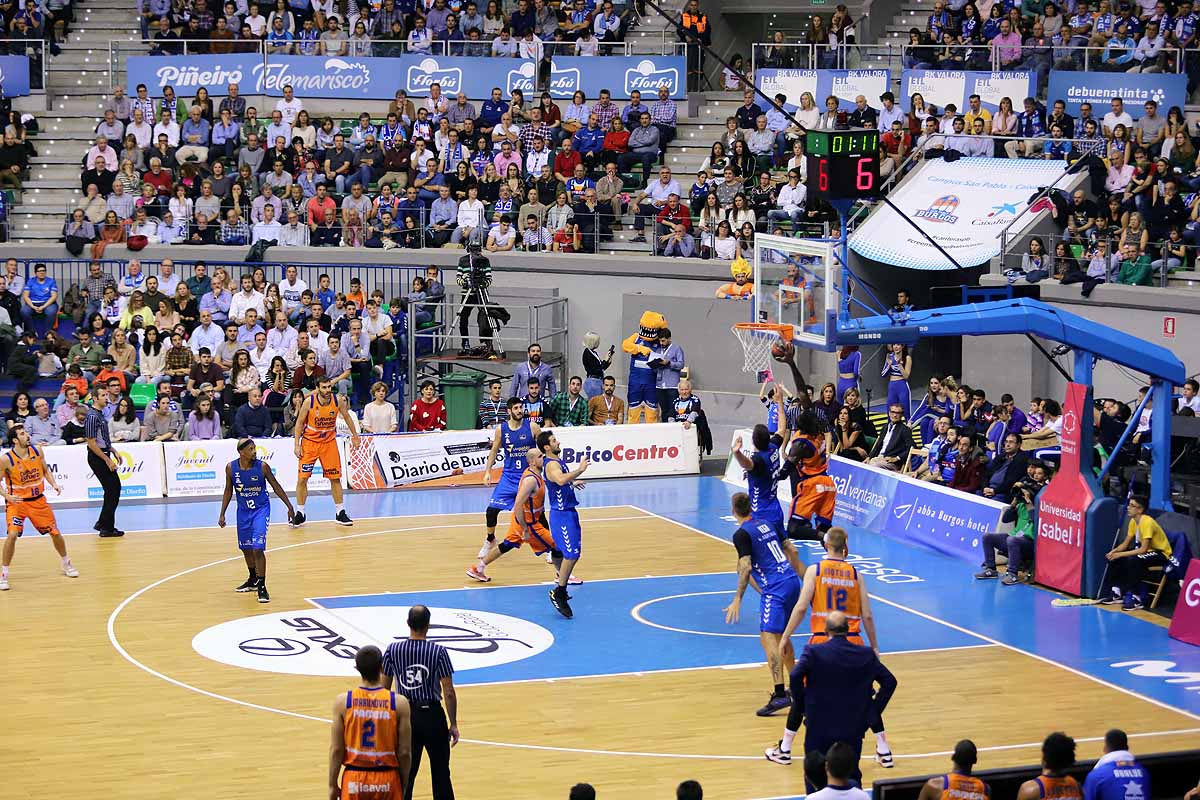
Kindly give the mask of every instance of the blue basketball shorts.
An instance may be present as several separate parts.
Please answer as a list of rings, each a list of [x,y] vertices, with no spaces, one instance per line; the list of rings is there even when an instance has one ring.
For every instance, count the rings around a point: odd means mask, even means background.
[[[799,597],[801,586],[800,580],[794,580],[775,586],[763,592],[760,599],[760,632],[782,634],[792,611]]]
[[[579,560],[581,553],[581,526],[577,509],[559,510],[551,509],[549,516],[549,520],[554,542],[555,548],[561,552],[565,560]]]
[[[269,507],[245,514],[239,512],[237,524],[238,549],[264,550],[270,515]]]
[[[523,471],[512,471],[504,469],[501,473],[498,481],[495,486],[489,502],[489,507],[502,510],[511,510],[513,506],[519,488],[521,477]]]

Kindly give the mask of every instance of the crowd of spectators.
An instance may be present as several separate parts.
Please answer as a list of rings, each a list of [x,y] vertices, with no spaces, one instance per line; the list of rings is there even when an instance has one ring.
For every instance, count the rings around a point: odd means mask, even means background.
[[[188,277],[177,274],[171,259],[163,259],[154,275],[133,259],[116,279],[94,261],[82,285],[71,286],[82,322],[68,339],[53,330],[64,297],[42,263],[26,281],[12,258],[0,280],[0,356],[18,387],[8,419],[9,426],[35,416],[30,432],[37,444],[77,443],[68,424],[84,415],[90,398],[105,392],[114,441],[209,439],[225,437],[291,435],[302,400],[325,375],[362,415],[362,431],[383,434],[400,429],[398,408],[388,400],[395,387],[383,381],[386,363],[403,358],[408,313],[429,313],[425,305],[445,298],[437,267],[429,267],[410,296],[385,299],[379,288],[368,293],[356,277],[345,292],[335,292],[326,273],[310,289],[290,265],[279,282],[269,282],[261,266],[232,278],[225,269],[196,262]],[[35,398],[28,393],[40,379],[62,379],[55,394]],[[148,402],[139,415],[138,396]]]
[[[603,55],[610,49],[601,45],[622,44],[630,26],[636,24],[639,17],[627,3],[608,0],[571,0],[562,3],[543,0],[520,0],[506,12],[499,0],[439,0],[419,4],[412,0],[347,3],[344,16],[339,5],[328,0],[277,0],[273,3],[247,3],[243,0],[207,4],[173,3],[168,0],[139,0],[138,12],[142,35],[154,55],[225,54],[236,52],[362,57],[428,53],[453,56],[517,57],[542,61],[553,55]],[[548,59],[543,68],[549,73]]]
[[[363,113],[354,121],[314,120],[289,85],[263,121],[232,82],[218,102],[202,86],[190,101],[179,98],[168,85],[161,99],[151,99],[144,84],[128,99],[119,87],[105,105],[94,144],[82,157],[81,198],[62,231],[70,252],[100,258],[109,243],[124,243],[135,251],[149,243],[205,245],[338,246],[388,249],[456,245],[475,235],[488,251],[596,251],[630,207],[637,212],[639,232],[646,218],[659,215],[668,198],[644,185],[677,129],[676,106],[664,84],[647,103],[637,91],[621,106],[604,89],[593,103],[580,91],[561,109],[546,92],[530,107],[519,89],[506,98],[498,87],[479,104],[462,94],[450,98],[433,82],[429,97],[412,99],[398,90],[383,121]],[[641,182],[629,172],[640,165]]]
[[[1062,4],[1047,0],[1019,2],[964,2],[960,0],[935,0],[924,30],[912,27],[902,58],[904,69],[1029,70],[1037,73],[1043,86],[1050,69],[1136,73],[1141,72],[1187,72],[1189,95],[1200,81],[1200,54],[1196,50],[1197,18],[1191,1],[1175,2],[1145,0],[1135,3],[1130,0],[1068,0]]]

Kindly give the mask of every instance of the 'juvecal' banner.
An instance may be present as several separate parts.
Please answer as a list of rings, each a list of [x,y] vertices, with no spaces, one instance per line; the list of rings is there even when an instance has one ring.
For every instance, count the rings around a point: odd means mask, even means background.
[[[973,561],[979,560],[981,536],[997,529],[1004,504],[834,456],[829,461],[828,471],[837,488],[835,523],[924,546],[945,554]],[[724,481],[744,488],[746,484],[744,471],[731,454],[724,475]],[[750,455],[753,449],[750,444],[751,430],[735,431],[734,438],[741,435],[744,454]],[[791,501],[790,485],[785,481],[779,484],[779,498],[786,503]]]
[[[903,214],[923,229],[963,267],[975,267],[1000,254],[1000,233],[1016,219],[1009,232],[1011,238],[1036,220],[1043,205],[1050,210],[1049,200],[1042,200],[1032,213],[1023,214],[1031,197],[1063,177],[1064,161],[992,159],[971,157],[951,162],[935,159],[924,162],[915,173],[891,192],[893,205],[879,206],[853,234],[848,244],[859,255],[886,264],[920,270],[949,270],[957,267],[896,213]]]
[[[529,97],[533,88],[534,62],[514,58],[458,57],[407,55],[391,58],[323,56],[268,56],[265,60],[257,54],[232,54],[228,55],[169,56],[135,56],[127,59],[127,75],[130,94],[134,96],[137,84],[145,84],[151,96],[162,97],[162,87],[171,85],[182,98],[192,96],[199,87],[223,87],[232,82],[239,83],[242,94],[257,94],[280,97],[284,86],[291,85],[300,98],[392,99],[397,89],[405,89],[410,96],[428,97],[431,84],[438,83],[443,93],[451,97],[464,90],[470,98],[488,98],[493,86],[500,86],[507,97],[514,88],[522,88]]]
[[[764,69],[756,70],[754,78],[757,88],[772,98],[778,93],[786,95],[788,107],[798,107],[801,95],[806,91],[812,94],[818,110],[824,111],[825,98],[831,95],[838,98],[840,109],[852,111],[855,107],[855,98],[860,95],[864,96],[870,106],[878,109],[880,105],[879,96],[890,89],[891,75],[890,70],[826,70]]]
[[[179,442],[166,442],[162,445],[167,497],[219,496],[223,493],[225,484],[225,467],[237,457],[235,438],[215,440]],[[283,488],[290,493],[297,485],[298,462],[294,453],[293,437],[256,439],[257,456],[271,467]],[[308,483],[309,491],[328,491],[331,483],[324,476],[318,462]],[[343,443],[343,437],[339,437],[339,443]]]
[[[902,74],[900,104],[907,108],[909,99],[915,94],[921,94],[926,104],[936,106],[939,110],[952,102],[960,114],[967,112],[969,96],[977,93],[980,97],[981,106],[994,113],[998,111],[1001,98],[1007,97],[1012,101],[1014,109],[1022,108],[1023,98],[1036,96],[1036,72],[987,72],[975,71],[905,70]]]

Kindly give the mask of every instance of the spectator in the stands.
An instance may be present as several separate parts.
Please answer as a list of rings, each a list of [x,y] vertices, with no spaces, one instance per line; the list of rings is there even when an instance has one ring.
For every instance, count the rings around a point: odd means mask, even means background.
[[[876,129],[878,128],[878,112],[872,107],[868,105],[866,97],[862,95],[858,95],[855,99],[855,110],[851,112],[848,117],[848,124],[852,127],[862,127]]]
[[[644,231],[646,219],[652,215],[656,218],[671,194],[682,195],[677,181],[673,179],[670,168],[664,165],[660,169],[660,175],[659,180],[651,183],[642,191],[637,194],[632,204],[637,210],[634,227],[636,232],[633,242],[645,242]]]
[[[159,442],[183,440],[185,423],[181,411],[171,403],[165,403],[160,401],[153,411],[147,410],[141,431],[142,441],[154,441]]]
[[[387,400],[387,385],[382,382],[377,382],[372,385],[371,390],[373,400],[364,406],[362,413],[362,424],[363,432],[379,434],[394,433],[399,430],[398,417],[398,411],[395,406]]]
[[[65,444],[61,434],[61,426],[57,419],[51,415],[50,403],[44,398],[39,398],[34,401],[33,408],[34,413],[26,417],[23,423],[32,443],[36,445],[58,445]]]
[[[409,432],[421,432],[445,430],[447,422],[445,405],[441,398],[437,397],[436,386],[433,381],[425,380],[419,387],[420,395],[414,400],[409,413],[408,428]]]
[[[912,434],[904,417],[905,410],[899,405],[892,404],[888,409],[888,420],[884,431],[880,433],[869,455],[869,464],[884,469],[896,471],[903,469],[913,444]]]
[[[56,319],[59,308],[59,291],[57,283],[54,278],[48,277],[46,264],[39,263],[34,267],[34,278],[26,283],[21,294],[22,304],[22,316],[26,329],[35,331],[40,338],[45,336],[46,332]]]

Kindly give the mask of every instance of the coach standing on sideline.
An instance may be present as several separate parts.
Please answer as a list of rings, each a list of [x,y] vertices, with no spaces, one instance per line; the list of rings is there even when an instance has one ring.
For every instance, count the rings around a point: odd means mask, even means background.
[[[383,659],[384,685],[389,687],[394,676],[397,691],[410,701],[412,718],[412,758],[407,787],[407,797],[411,800],[423,749],[428,752],[434,800],[453,800],[454,796],[450,774],[450,750],[459,740],[457,721],[457,700],[452,678],[453,668],[446,647],[427,641],[431,615],[427,606],[414,605],[408,613],[409,638],[392,642],[387,648]],[[442,705],[443,694],[445,699],[445,711]]]
[[[826,631],[830,638],[826,643],[806,645],[791,673],[793,708],[802,708],[805,727],[804,752],[827,752],[834,743],[844,742],[854,750],[853,779],[861,783],[861,772],[858,766],[864,736],[872,720],[879,719],[896,689],[898,681],[880,661],[872,648],[850,642],[847,637],[849,627],[846,614],[834,610],[827,616]],[[787,730],[798,730],[799,720],[789,719]],[[807,789],[811,794],[816,788],[808,784]]]
[[[108,402],[107,392],[97,392],[85,419],[85,430],[88,464],[103,488],[103,500],[101,512],[94,527],[101,537],[120,537],[125,532],[115,527],[115,513],[120,499],[121,483],[117,470],[118,464],[113,455],[108,424],[103,411]]]

